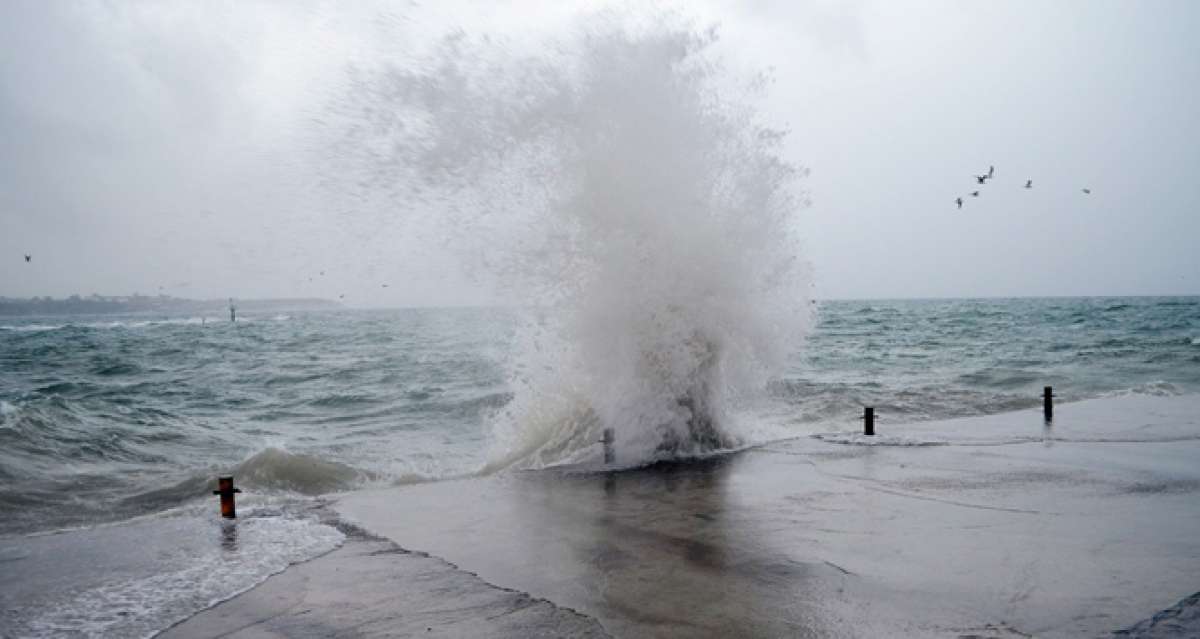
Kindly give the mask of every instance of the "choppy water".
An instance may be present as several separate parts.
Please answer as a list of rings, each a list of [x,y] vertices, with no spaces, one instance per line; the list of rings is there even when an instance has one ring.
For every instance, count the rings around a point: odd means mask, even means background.
[[[0,324],[0,559],[9,569],[0,581],[0,609],[0,625],[20,634],[148,635],[212,603],[249,587],[289,564],[334,548],[343,537],[313,510],[319,494],[372,485],[431,480],[480,472],[494,457],[508,455],[492,436],[492,424],[507,419],[517,386],[509,364],[522,315],[497,308],[334,312],[248,318],[235,324],[191,318],[5,318]],[[1053,385],[1062,402],[1123,393],[1170,395],[1200,392],[1200,297],[826,302],[819,305],[819,323],[803,349],[790,355],[785,373],[769,383],[757,400],[739,403],[727,424],[742,445],[845,428],[873,404],[884,424],[1009,411],[1038,405],[1042,386]],[[220,524],[211,490],[215,476],[230,471],[244,490],[237,527]]]
[[[286,495],[312,495],[362,485],[454,476],[478,471],[491,455],[489,425],[514,397],[505,371],[516,316],[497,309],[338,312],[257,318],[237,324],[141,318],[3,320],[0,330],[0,475],[0,533],[22,533],[124,519],[200,500],[215,473],[233,470],[246,488]],[[1078,299],[827,302],[820,305],[820,322],[804,350],[793,354],[786,374],[770,384],[763,400],[745,408],[737,421],[744,442],[799,435],[856,419],[863,405],[874,405],[883,420],[907,421],[1001,412],[1037,405],[1043,385],[1053,385],[1062,402],[1122,392],[1174,394],[1200,391],[1200,298],[1091,298]]]

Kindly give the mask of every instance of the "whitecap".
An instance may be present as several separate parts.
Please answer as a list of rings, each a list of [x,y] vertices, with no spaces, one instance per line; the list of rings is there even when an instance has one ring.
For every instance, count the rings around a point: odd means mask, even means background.
[[[0,326],[0,330],[6,330],[16,332],[34,332],[58,330],[65,327],[67,325],[33,324],[28,324],[26,325],[8,325]]]

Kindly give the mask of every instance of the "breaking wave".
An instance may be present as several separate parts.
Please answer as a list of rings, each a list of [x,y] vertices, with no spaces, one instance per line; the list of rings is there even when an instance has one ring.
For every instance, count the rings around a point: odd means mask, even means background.
[[[338,100],[338,111],[346,120],[344,150],[354,161],[349,182],[400,195],[396,209],[409,217],[437,211],[422,227],[435,229],[444,244],[459,248],[472,272],[527,309],[509,372],[514,399],[494,414],[492,468],[573,462],[600,455],[595,443],[604,429],[614,429],[620,463],[634,464],[737,446],[742,439],[734,407],[757,394],[799,346],[812,322],[808,268],[801,255],[793,221],[806,202],[795,181],[804,173],[782,156],[786,132],[764,124],[754,105],[769,83],[765,76],[739,77],[725,70],[712,48],[718,36],[670,15],[641,20],[601,12],[580,21],[569,37],[541,41],[543,55],[523,56],[503,41],[454,33],[419,58],[355,72],[354,91]]]
[[[350,489],[381,478],[378,474],[339,463],[304,454],[291,453],[277,448],[267,448],[233,467],[218,473],[235,475],[239,486],[261,494],[274,492],[313,496]],[[165,488],[144,492],[127,498],[122,504],[136,511],[150,512],[175,506],[199,498],[206,498],[217,487],[216,472],[203,472]]]

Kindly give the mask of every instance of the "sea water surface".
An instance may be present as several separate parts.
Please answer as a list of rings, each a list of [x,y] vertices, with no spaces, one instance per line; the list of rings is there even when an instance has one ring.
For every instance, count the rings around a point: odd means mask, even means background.
[[[235,324],[215,318],[139,316],[0,318],[0,580],[0,635],[149,635],[294,563],[327,551],[341,542],[343,534],[313,507],[322,493],[475,474],[496,454],[489,425],[514,398],[508,364],[519,314],[506,309],[413,309],[377,311],[338,311],[244,318]],[[1042,387],[1051,384],[1061,403],[1115,394],[1177,395],[1200,392],[1200,297],[831,301],[819,303],[819,323],[802,350],[791,354],[788,367],[738,419],[738,435],[745,445],[852,428],[864,405],[874,405],[883,424],[1006,412],[1038,405]],[[220,522],[211,492],[214,476],[232,472],[243,491],[237,527]]]

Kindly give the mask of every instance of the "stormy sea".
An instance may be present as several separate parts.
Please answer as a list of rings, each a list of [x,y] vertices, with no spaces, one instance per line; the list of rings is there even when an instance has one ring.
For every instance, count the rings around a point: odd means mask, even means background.
[[[388,37],[388,15],[369,23],[391,46],[323,64],[336,80],[312,85],[286,151],[257,152],[257,132],[276,116],[247,120],[251,164],[287,176],[261,185],[214,149],[227,184],[178,168],[187,190],[128,196],[181,239],[162,245],[188,273],[211,269],[214,261],[191,257],[184,208],[214,201],[245,249],[225,251],[253,269],[323,272],[314,237],[355,267],[442,287],[438,263],[450,261],[480,294],[446,297],[483,307],[241,313],[236,321],[193,313],[0,318],[0,635],[5,636],[309,636],[757,636],[1086,636],[1128,628],[1158,612],[1196,617],[1197,529],[1200,363],[1200,297],[881,300],[821,300],[801,219],[810,201],[799,149],[765,104],[773,74],[722,56],[718,31],[679,15],[601,10],[546,30],[503,34],[432,26],[416,38]],[[231,271],[206,283],[209,296],[297,292]],[[214,488],[228,474],[239,489],[236,520],[220,518]],[[202,151],[173,137],[192,115],[135,137],[172,139],[171,158]],[[214,94],[249,92],[275,104],[275,87],[220,81]],[[98,234],[123,261],[137,237],[120,228]],[[1033,267],[1012,270],[1013,291],[1112,290],[1032,288]],[[1035,410],[1051,385],[1058,417],[1052,430]],[[909,124],[891,117],[864,128],[872,139]],[[97,167],[89,146],[87,168],[115,191],[128,186]],[[361,295],[361,307],[430,301]],[[59,287],[86,285],[67,268],[48,280]],[[875,409],[877,437],[862,435],[863,407]],[[274,244],[292,257],[279,265],[255,246]],[[985,293],[984,282],[965,270],[963,293]],[[285,49],[324,51],[322,43],[299,37]],[[19,264],[30,273],[44,262],[39,251]],[[1087,286],[1118,286],[1097,270]],[[53,193],[72,179],[54,169]],[[246,603],[243,625],[225,610]],[[873,188],[859,174],[847,189]],[[1105,253],[1134,261],[1115,243]]]
[[[0,324],[0,593],[0,619],[7,635],[147,636],[342,543],[345,534],[321,506],[322,494],[601,461],[598,420],[561,418],[588,412],[584,406],[560,407],[572,398],[553,396],[553,428],[526,418],[517,429],[512,414],[526,388],[511,362],[520,357],[519,312],[503,308],[347,310],[225,318],[138,316],[5,318]],[[1052,385],[1060,403],[1127,395],[1163,398],[1200,392],[1200,298],[1108,298],[825,301],[814,305],[817,322],[802,349],[789,353],[781,372],[756,397],[732,398],[719,411],[719,440],[688,446],[667,423],[636,438],[619,433],[615,465],[629,469],[668,459],[707,457],[789,439],[857,432],[863,406],[874,406],[883,425],[1019,411],[1040,405],[1042,387]],[[216,516],[215,477],[232,473],[242,491],[236,530]]]

